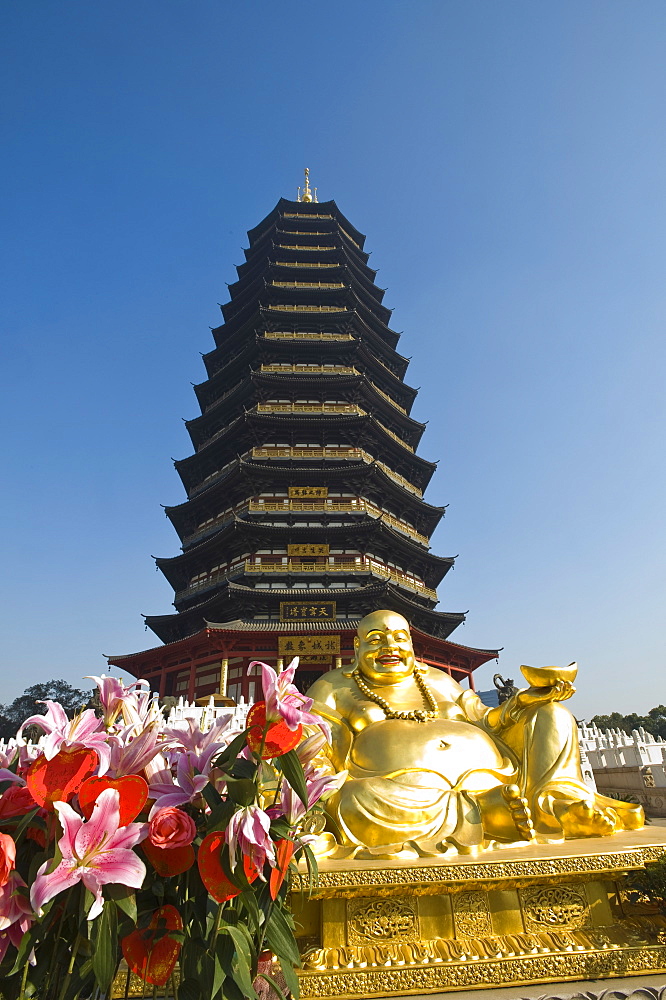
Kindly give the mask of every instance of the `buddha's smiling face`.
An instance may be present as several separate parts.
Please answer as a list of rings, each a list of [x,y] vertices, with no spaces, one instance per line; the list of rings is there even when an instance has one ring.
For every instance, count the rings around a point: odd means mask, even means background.
[[[400,614],[385,610],[375,612],[367,616],[360,622],[354,642],[356,658],[356,664],[365,678],[376,684],[383,685],[393,684],[405,679],[413,673],[415,665],[415,658],[408,623]]]

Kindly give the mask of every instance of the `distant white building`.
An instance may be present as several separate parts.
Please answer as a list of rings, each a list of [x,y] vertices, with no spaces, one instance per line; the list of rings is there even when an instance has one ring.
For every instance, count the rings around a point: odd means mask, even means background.
[[[586,761],[582,770],[591,769],[598,792],[629,798],[642,804],[649,815],[666,816],[666,741],[649,733],[644,729],[634,730],[630,735],[619,729],[602,730],[593,724],[579,726],[579,736],[581,751],[581,762]]]

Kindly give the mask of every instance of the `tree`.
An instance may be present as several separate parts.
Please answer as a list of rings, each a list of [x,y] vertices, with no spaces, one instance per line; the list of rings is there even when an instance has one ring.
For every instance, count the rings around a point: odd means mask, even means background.
[[[73,687],[63,680],[52,680],[45,683],[32,685],[25,690],[23,694],[7,705],[0,705],[0,739],[6,740],[14,736],[25,719],[32,715],[46,713],[46,706],[37,703],[46,700],[51,700],[60,703],[70,718],[88,705],[91,697],[90,693]]]
[[[590,721],[603,730],[609,729],[619,729],[629,733],[636,729],[643,728],[654,736],[659,736],[666,739],[666,706],[658,705],[650,710],[646,716],[640,716],[635,713],[625,715],[615,712],[608,715],[602,715],[594,716]]]

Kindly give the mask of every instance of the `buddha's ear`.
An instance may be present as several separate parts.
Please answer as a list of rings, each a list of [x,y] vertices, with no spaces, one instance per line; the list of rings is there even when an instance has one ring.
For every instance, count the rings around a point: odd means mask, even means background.
[[[358,636],[354,636],[354,649],[357,653],[360,643]]]

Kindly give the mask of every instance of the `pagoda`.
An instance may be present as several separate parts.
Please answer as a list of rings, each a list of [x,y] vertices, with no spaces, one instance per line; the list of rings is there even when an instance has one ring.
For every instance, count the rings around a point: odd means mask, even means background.
[[[404,381],[409,361],[396,350],[400,335],[389,327],[390,315],[364,249],[365,237],[343,216],[334,201],[318,202],[307,172],[296,202],[283,199],[249,235],[249,247],[222,312],[223,324],[212,331],[216,346],[203,357],[207,378],[195,387],[201,414],[186,423],[194,453],[175,462],[188,499],[165,510],[181,541],[181,552],[155,561],[175,591],[173,614],[146,616],[146,623],[164,644],[142,652],[109,657],[109,663],[148,680],[161,696],[254,698],[258,678],[247,673],[254,658],[282,665],[300,655],[297,683],[304,691],[320,673],[350,658],[357,621],[378,607],[397,610],[410,621],[417,657],[473,684],[472,670],[497,655],[497,650],[474,649],[451,642],[448,638],[466,615],[436,610],[437,588],[455,560],[431,553],[429,538],[445,512],[422,498],[437,465],[416,453],[425,426],[410,415],[417,391]]]

